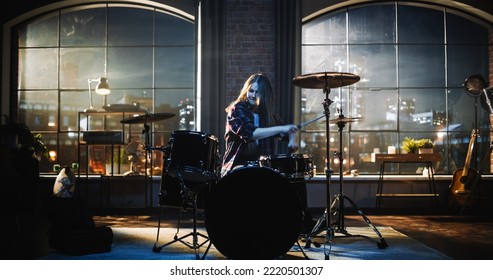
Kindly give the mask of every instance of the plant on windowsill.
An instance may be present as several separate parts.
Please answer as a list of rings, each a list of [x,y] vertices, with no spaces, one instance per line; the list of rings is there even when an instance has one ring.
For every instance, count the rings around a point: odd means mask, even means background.
[[[434,147],[433,143],[431,139],[422,139],[418,140],[418,153],[421,154],[432,154],[433,152],[433,147]]]
[[[434,146],[432,141],[433,140],[424,138],[422,139],[414,139],[409,137],[405,137],[402,143],[402,149],[408,153],[417,153],[421,154],[428,153],[433,153],[433,148]]]

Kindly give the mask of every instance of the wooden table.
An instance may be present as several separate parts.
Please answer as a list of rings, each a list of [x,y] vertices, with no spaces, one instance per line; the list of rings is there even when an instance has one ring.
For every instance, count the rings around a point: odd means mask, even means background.
[[[376,208],[380,208],[382,198],[411,197],[428,197],[432,198],[432,207],[439,195],[436,192],[436,188],[434,178],[433,164],[441,160],[441,154],[433,153],[431,154],[375,154],[375,161],[380,163],[380,169],[378,185],[376,197]],[[385,170],[385,163],[398,163],[402,164],[409,163],[422,163],[426,164],[428,171],[429,193],[383,193],[383,181]]]

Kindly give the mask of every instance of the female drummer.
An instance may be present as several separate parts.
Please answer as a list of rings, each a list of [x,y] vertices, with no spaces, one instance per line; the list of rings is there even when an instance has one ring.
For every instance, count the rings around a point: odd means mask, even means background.
[[[275,125],[275,120],[272,114],[271,101],[273,97],[273,92],[269,79],[263,74],[258,73],[250,76],[246,81],[239,95],[226,109],[227,115],[225,133],[225,150],[221,172],[221,177],[226,176],[228,172],[239,166],[245,166],[250,162],[254,162],[258,161],[261,155],[274,155],[274,139],[288,139],[288,148],[291,153],[297,151],[299,147],[296,142],[296,134],[298,127],[292,124],[284,125]],[[295,184],[304,208],[303,233],[310,233],[315,224],[315,222],[309,212],[306,199],[306,186],[304,182],[301,184]]]
[[[257,161],[261,155],[272,155],[274,148],[274,140],[280,137],[289,136],[288,148],[294,153],[298,148],[295,137],[297,130],[297,126],[292,124],[286,125],[274,125],[274,119],[271,106],[273,95],[272,88],[269,79],[263,74],[258,73],[250,76],[246,81],[239,95],[226,109],[227,115],[225,131],[225,151],[221,171],[221,178],[235,167],[240,166],[244,166],[251,162]]]

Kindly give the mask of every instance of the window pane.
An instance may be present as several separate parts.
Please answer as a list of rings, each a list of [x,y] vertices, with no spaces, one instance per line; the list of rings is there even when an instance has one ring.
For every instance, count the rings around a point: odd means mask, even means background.
[[[33,131],[56,131],[58,127],[57,112],[57,91],[19,91],[19,107],[18,116],[19,122],[24,123]]]
[[[428,8],[402,5],[398,5],[398,29],[399,43],[411,43],[444,44],[444,18],[443,11],[435,10]]]
[[[347,72],[347,64],[344,65],[340,63],[347,60],[347,45],[325,45],[323,46],[306,46],[302,47],[302,61],[303,59],[302,72],[304,74],[322,72],[328,71],[331,72],[336,72],[340,71]]]
[[[177,17],[168,14],[160,13],[156,13],[156,45],[193,45],[195,40],[195,32],[193,23]]]
[[[31,22],[30,22],[17,30],[19,37],[19,47],[53,47],[58,45],[58,12],[55,12],[42,17],[38,18]]]
[[[83,91],[62,91],[60,95],[60,131],[72,131],[76,132],[78,129],[78,112],[82,112],[90,107],[90,101],[89,94],[87,90]],[[101,96],[93,93],[92,98],[92,104],[94,105],[94,109],[101,111],[102,109],[103,101]]]
[[[126,47],[128,48],[119,47],[117,48],[108,48],[108,81],[111,87],[116,89],[119,88],[152,88],[153,84],[153,76],[152,78],[153,71],[153,49],[150,47]]]
[[[323,89],[302,89],[302,109],[304,113],[302,116],[302,123],[307,122],[320,116],[324,115],[324,103],[326,96]],[[347,116],[348,108],[347,89],[341,87],[341,92],[339,92],[339,88],[337,89],[332,89],[329,94],[329,98],[332,103],[329,106],[329,116],[331,120],[339,117],[340,111],[337,109],[342,107],[343,111],[342,113]],[[326,131],[326,119],[323,118],[304,127],[303,130],[307,131],[319,130]],[[338,130],[337,126],[333,125],[330,125],[330,130]],[[342,99],[342,103],[338,101]]]
[[[153,32],[154,28],[153,21],[154,16],[153,11],[140,9],[116,7],[108,8],[108,46],[133,46],[152,45],[153,41]]]
[[[375,91],[367,90],[353,90],[351,102],[352,113],[351,117],[361,117],[362,119],[357,122],[351,124],[351,129],[356,130],[392,130],[397,129],[397,90],[379,90]]]
[[[475,44],[488,45],[488,29],[481,25],[466,18],[456,15],[449,13],[447,16],[447,44]]]
[[[459,88],[457,89],[450,89],[448,95],[448,99],[449,125],[455,130],[470,131],[477,126],[474,121],[478,110],[481,108],[476,108],[480,101],[466,93],[465,89]]]
[[[189,87],[193,86],[195,73],[194,72],[194,67],[195,56],[193,47],[158,47],[156,50],[156,67],[155,71],[156,81],[156,87]]]
[[[106,27],[105,29],[106,19],[106,9],[100,8],[93,8],[95,9],[79,10],[73,11],[72,9],[62,12],[60,20],[61,24],[60,33],[60,44],[63,46],[103,46],[105,43]]]
[[[19,89],[56,89],[58,86],[58,70],[57,66],[58,56],[58,48],[49,48],[45,49],[23,49],[19,50]]]
[[[399,48],[399,87],[445,87],[445,59],[444,46],[426,45],[409,46],[401,45]]]
[[[326,159],[327,144],[326,140],[327,140],[325,132],[307,132],[301,134],[300,143],[300,153],[309,155],[312,159],[313,163],[313,167],[316,171],[317,174],[324,174],[327,166]],[[336,150],[335,148],[333,149],[329,146],[329,150]]]
[[[475,46],[453,45],[447,45],[447,53],[448,75],[447,79],[449,87],[461,87],[467,77],[473,74],[482,73],[488,73],[488,52],[486,46]]]
[[[360,174],[373,174],[378,172],[380,165],[375,162],[374,155],[380,153],[387,153],[388,146],[394,146],[398,149],[398,134],[395,132],[351,132],[350,160],[355,162],[354,163],[351,168],[359,170]]]
[[[341,170],[343,174],[346,171],[350,171],[350,167],[354,166],[354,158],[350,156],[349,152],[350,152],[349,134],[346,130],[342,130],[342,135],[340,130],[330,134],[330,144],[329,163],[331,168],[335,174],[340,174]],[[325,163],[326,154],[321,152],[326,150],[326,145],[325,140],[319,145],[323,145],[325,143],[324,149],[317,151],[313,151],[314,156],[321,159],[317,164],[317,166],[323,166]],[[335,154],[340,152],[343,160],[342,166],[339,158],[339,154]],[[340,141],[342,136],[342,142]]]
[[[113,109],[109,108],[107,110],[118,111],[129,111],[140,112],[138,111],[147,112],[153,112],[153,98],[152,91],[148,89],[113,89],[110,94],[106,96],[107,104],[113,105]],[[128,105],[126,106],[115,106],[116,104],[121,105]]]
[[[164,89],[160,90],[156,90],[156,95],[155,99],[156,107],[156,112],[161,112],[174,113],[175,117],[164,121],[155,123],[155,131],[166,132],[177,130],[188,130],[195,126],[194,120],[195,112],[194,91],[191,89]]]
[[[105,68],[105,48],[62,48],[60,51],[60,87],[64,89],[88,89],[88,79],[95,79],[105,76],[104,70]],[[94,83],[91,85],[94,90],[96,83]]]
[[[77,134],[72,132],[66,133],[59,133],[59,143],[60,143],[59,147],[59,151],[57,155],[57,159],[56,163],[66,164],[67,165],[71,165],[71,163],[76,163],[78,159],[77,151],[78,147]]]
[[[395,5],[391,4],[389,5],[380,5],[366,6],[358,8],[350,9],[348,13],[349,25],[349,43],[396,43]]]
[[[349,71],[360,76],[360,81],[354,86],[361,87],[397,87],[396,55],[396,46],[392,45],[350,45],[350,67]]]
[[[412,131],[434,131],[445,125],[446,115],[446,95],[442,89],[400,89],[400,99],[401,105],[399,123],[401,131],[405,130]]]
[[[343,44],[347,42],[346,35],[346,14],[343,10],[343,12],[338,12],[318,17],[302,25],[302,44]]]

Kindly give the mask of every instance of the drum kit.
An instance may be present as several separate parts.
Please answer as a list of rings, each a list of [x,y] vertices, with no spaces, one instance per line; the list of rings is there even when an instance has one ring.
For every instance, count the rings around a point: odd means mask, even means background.
[[[149,146],[149,123],[171,118],[175,114],[159,113],[139,116],[122,120],[121,123],[132,124],[144,124],[144,132],[146,136],[146,151],[159,150],[163,152],[164,166],[162,175],[159,205],[164,206],[173,206],[183,208],[193,208],[193,231],[181,237],[177,237],[178,231],[172,241],[158,246],[163,206],[159,216],[157,237],[153,248],[153,252],[159,252],[165,247],[178,241],[195,250],[196,259],[204,259],[212,244],[226,257],[232,259],[276,259],[286,254],[299,239],[304,214],[300,195],[292,185],[291,180],[313,176],[313,164],[310,156],[302,154],[292,154],[260,157],[257,164],[236,168],[218,180],[219,167],[218,139],[214,136],[203,132],[184,130],[178,130],[173,132],[167,146],[155,148]],[[311,232],[304,234],[307,249],[317,234],[326,231],[326,240],[329,244],[337,231],[350,236],[344,226],[344,199],[348,200],[357,211],[374,230],[380,238],[378,248],[386,248],[387,244],[378,231],[350,199],[342,193],[342,153],[338,152],[340,171],[340,192],[331,200],[329,187],[331,171],[328,165],[326,169],[327,183],[327,208]],[[298,126],[300,128],[325,117],[327,139],[329,139],[329,124],[338,125],[341,139],[343,127],[348,123],[355,121],[359,118],[347,118],[341,113],[337,119],[330,119],[329,105],[333,103],[329,98],[330,89],[350,85],[359,81],[359,76],[350,73],[332,72],[324,72],[299,76],[293,79],[292,84],[304,88],[320,88],[325,92],[324,114]],[[197,232],[196,211],[202,206],[204,210],[204,219],[207,235]],[[200,257],[197,249],[209,242],[204,254]],[[336,224],[331,222],[331,215],[339,214]],[[329,141],[326,140],[326,158],[329,158]],[[206,197],[203,205],[198,205],[200,195]],[[188,237],[192,237],[192,243],[184,240]],[[303,248],[299,246],[306,259]],[[259,179],[267,183],[259,183]],[[203,241],[199,242],[201,236]]]

